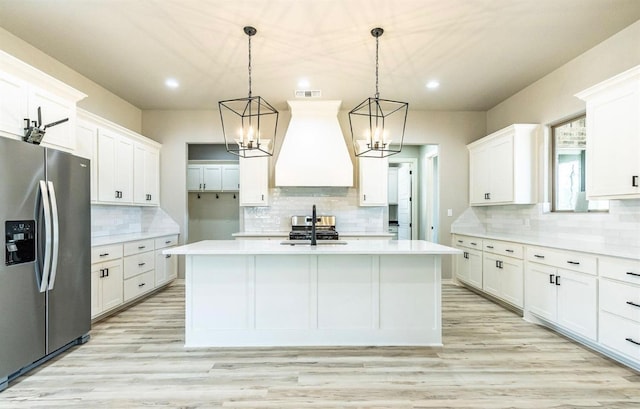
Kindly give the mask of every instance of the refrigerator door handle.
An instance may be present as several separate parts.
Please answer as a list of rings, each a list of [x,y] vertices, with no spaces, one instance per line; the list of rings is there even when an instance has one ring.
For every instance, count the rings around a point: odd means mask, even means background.
[[[45,245],[43,255],[44,262],[42,272],[42,277],[39,290],[41,293],[46,291],[48,286],[48,282],[51,266],[51,251],[52,243],[51,232],[52,226],[50,210],[50,201],[46,182],[42,180],[39,183],[40,191],[41,195],[45,226]]]
[[[53,247],[52,249],[50,277],[49,278],[48,290],[52,290],[54,287],[57,270],[59,247],[59,226],[57,202],[53,182],[49,181],[47,182],[50,198],[50,202],[52,217],[52,243]]]

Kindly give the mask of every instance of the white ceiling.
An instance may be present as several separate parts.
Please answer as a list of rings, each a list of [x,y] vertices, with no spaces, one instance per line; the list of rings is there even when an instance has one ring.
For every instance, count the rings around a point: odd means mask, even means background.
[[[246,25],[254,25],[259,32],[252,40],[253,70],[253,94],[261,96],[279,109],[285,109],[287,99],[292,99],[299,80],[307,78],[311,89],[321,89],[323,99],[341,99],[346,109],[375,94],[375,40],[369,31],[378,25],[386,31],[380,39],[380,93],[382,98],[408,101],[411,109],[448,110],[486,110],[634,22],[640,19],[640,0],[10,0],[0,0],[0,26],[142,109],[216,109],[218,100],[243,97],[247,95],[247,37],[241,29]],[[163,85],[168,76],[180,81],[179,89],[170,90]],[[442,86],[436,91],[426,89],[425,82],[438,79]]]

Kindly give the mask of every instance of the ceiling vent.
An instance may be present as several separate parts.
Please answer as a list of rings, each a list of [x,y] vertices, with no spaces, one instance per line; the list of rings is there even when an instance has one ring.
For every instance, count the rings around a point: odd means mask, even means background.
[[[321,97],[321,91],[319,90],[295,90],[295,97],[298,98],[317,98]]]

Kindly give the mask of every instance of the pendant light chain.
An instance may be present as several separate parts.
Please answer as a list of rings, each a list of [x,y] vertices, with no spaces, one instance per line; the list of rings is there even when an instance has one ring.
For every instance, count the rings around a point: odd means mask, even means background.
[[[378,76],[379,76],[378,72],[379,68],[378,56],[379,50],[378,52],[379,46],[379,38],[380,37],[376,36],[376,62],[375,69],[376,83],[376,87],[375,98],[379,100],[379,83]]]
[[[248,87],[248,95],[250,99],[252,96],[252,88],[251,75],[252,71],[251,58],[251,35],[248,35],[248,57],[249,55],[248,62],[248,80],[249,78]]]

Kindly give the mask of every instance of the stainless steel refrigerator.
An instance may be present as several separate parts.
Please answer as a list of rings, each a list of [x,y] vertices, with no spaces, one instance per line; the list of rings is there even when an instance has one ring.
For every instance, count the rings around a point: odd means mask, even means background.
[[[6,388],[11,380],[75,344],[87,342],[91,324],[90,233],[90,172],[89,160],[63,152],[24,142],[0,137],[0,220],[4,234],[4,259],[0,265],[0,391]]]

